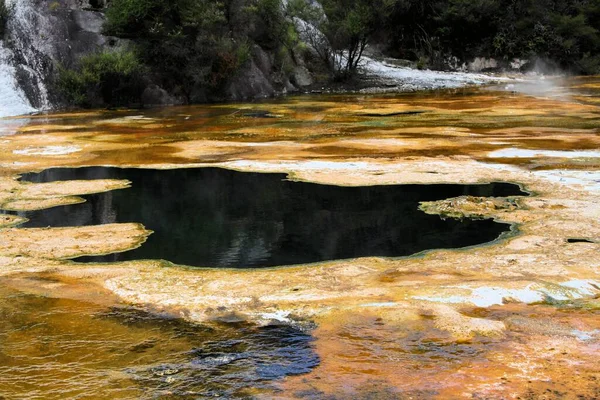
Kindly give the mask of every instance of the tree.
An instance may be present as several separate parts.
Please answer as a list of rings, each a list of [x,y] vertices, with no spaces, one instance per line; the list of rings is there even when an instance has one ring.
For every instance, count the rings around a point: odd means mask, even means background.
[[[217,0],[112,0],[106,13],[105,33],[117,36],[133,38],[145,63],[150,66],[156,81],[173,92],[186,98],[188,102],[203,100],[204,90],[214,90],[220,88],[237,70],[249,56],[249,48],[244,38],[238,38],[229,30],[226,14],[226,5]]]
[[[576,72],[597,73],[600,62],[600,0],[386,0],[390,3],[384,30],[388,38],[387,42],[393,55],[413,60],[426,57],[433,66],[442,67],[444,59],[453,56],[464,62],[476,57],[492,57],[508,61],[517,58],[533,59],[540,58],[553,61],[562,67]]]
[[[299,19],[297,25],[302,37],[329,67],[337,78],[348,78],[356,72],[364,50],[375,32],[380,28],[386,4],[384,0],[351,0],[347,1],[337,0],[323,0],[320,6],[307,3],[306,0],[289,2],[290,14]]]
[[[365,48],[371,36],[375,31],[380,22],[378,9],[381,5],[376,2],[372,2],[364,0],[341,1],[337,0],[326,0],[323,4],[329,22],[325,25],[325,32],[333,48],[337,53],[336,62],[337,74],[341,76],[346,76],[352,74],[357,68]]]

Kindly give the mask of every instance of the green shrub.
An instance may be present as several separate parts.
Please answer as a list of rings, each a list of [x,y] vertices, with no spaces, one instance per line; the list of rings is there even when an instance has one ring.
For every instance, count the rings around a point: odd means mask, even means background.
[[[230,8],[226,9],[223,3],[217,0],[112,0],[106,12],[105,32],[114,36],[134,38],[143,61],[151,70],[158,84],[176,94],[185,97],[189,103],[196,100],[195,95],[200,88],[211,90],[221,87],[225,80],[229,79],[249,57],[249,48],[244,35],[236,35],[231,31],[226,14],[234,11]]]
[[[583,57],[578,63],[578,70],[577,72],[590,75],[600,75],[600,54],[592,55],[590,53],[586,53]]]
[[[386,10],[388,6],[385,0],[323,0],[319,2],[322,6],[316,6],[304,1],[291,0],[288,4],[289,13],[311,24],[308,28],[301,28],[303,37],[326,65],[336,79],[344,80],[352,77],[358,67],[364,51],[368,43],[381,27]],[[293,36],[298,36],[294,30]]]
[[[284,9],[280,0],[258,0],[253,10],[257,19],[256,30],[253,35],[258,44],[267,49],[276,50],[283,46],[293,46],[293,43],[290,43],[290,38],[288,34],[288,28],[291,24],[284,14]]]
[[[58,88],[69,103],[80,106],[87,107],[98,105],[124,105],[139,102],[143,88],[143,76],[145,69],[134,52],[129,51],[107,52],[93,54],[83,57],[74,69],[59,68]]]
[[[168,3],[160,0],[112,0],[106,11],[106,21],[104,26],[104,30],[107,34],[124,37],[135,37],[144,32],[152,23],[151,17],[165,11],[165,4]]]
[[[418,60],[417,59],[416,67],[417,69],[422,70],[427,69],[429,65],[429,58],[425,56],[420,56]]]
[[[106,21],[104,27],[105,33],[121,37],[133,37],[147,39],[161,39],[178,33],[193,34],[199,31],[215,31],[215,26],[225,23],[224,6],[221,2],[214,0],[112,0],[106,11]]]
[[[428,54],[434,67],[436,63],[426,45],[433,44],[432,48],[437,54],[457,56],[461,61],[468,61],[474,57],[495,57],[508,61],[514,58],[541,58],[550,60],[573,72],[594,71],[595,57],[600,51],[600,0],[525,0],[521,1],[505,0],[387,0],[390,10],[383,22],[389,47],[395,51],[394,55],[417,61],[420,54]],[[433,39],[423,41],[423,37]]]
[[[242,65],[250,59],[250,48],[247,42],[238,43],[228,39],[221,39],[215,48],[215,52],[210,61],[210,68],[206,70],[207,74],[200,79],[197,83],[212,90],[218,90],[222,88],[232,76],[236,74]]]

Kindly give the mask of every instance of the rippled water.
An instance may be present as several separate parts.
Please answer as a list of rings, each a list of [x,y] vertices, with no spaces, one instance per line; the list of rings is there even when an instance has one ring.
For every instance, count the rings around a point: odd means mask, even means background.
[[[312,338],[306,330],[289,326],[258,327],[240,324],[193,325],[180,320],[126,308],[108,308],[82,301],[52,298],[21,292],[0,284],[0,399],[133,398],[191,398],[238,397],[273,388],[271,383],[286,376],[306,373],[319,364],[319,359],[312,349]]]

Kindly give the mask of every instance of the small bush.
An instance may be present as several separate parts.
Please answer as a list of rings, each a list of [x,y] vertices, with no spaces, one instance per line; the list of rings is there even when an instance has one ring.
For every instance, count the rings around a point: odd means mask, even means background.
[[[220,89],[231,77],[237,73],[241,66],[251,58],[250,46],[247,42],[237,43],[231,40],[223,39],[217,45],[213,60],[212,59],[210,72],[203,83],[211,89]]]
[[[418,60],[417,59],[416,67],[417,69],[422,70],[427,69],[427,68],[429,64],[429,58],[425,56],[420,56]]]
[[[258,21],[254,35],[258,44],[267,49],[278,49],[279,47],[288,45],[288,36],[287,34],[288,26],[292,23],[287,20],[280,0],[258,0],[255,7],[255,14]]]
[[[162,4],[162,0],[112,0],[109,5],[106,12],[106,22],[103,28],[107,34],[124,37],[134,37],[141,33],[142,35],[152,22],[152,15],[161,14],[165,7]]]
[[[580,73],[591,75],[600,75],[600,54],[592,55],[590,53],[586,53],[583,57],[578,64],[578,68]]]
[[[73,69],[61,68],[59,72],[58,88],[69,103],[84,107],[89,107],[97,105],[124,105],[139,102],[143,88],[143,75],[145,68],[138,59],[135,53],[127,51],[119,52],[106,52],[89,55],[82,58],[77,66]]]

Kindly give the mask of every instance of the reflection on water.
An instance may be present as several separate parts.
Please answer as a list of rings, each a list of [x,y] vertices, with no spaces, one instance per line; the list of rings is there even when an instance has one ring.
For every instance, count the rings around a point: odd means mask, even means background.
[[[190,398],[239,397],[271,388],[273,381],[284,377],[308,372],[319,363],[319,357],[313,352],[311,336],[300,329],[284,326],[257,327],[239,324],[201,326],[189,324],[177,319],[164,318],[134,310],[119,308],[109,309],[76,300],[56,299],[22,293],[0,285],[0,399],[133,398]]]
[[[105,178],[130,179],[133,188],[90,196],[87,203],[22,214],[31,220],[25,226],[30,227],[91,225],[118,222],[140,222],[155,232],[141,248],[125,253],[92,259],[103,261],[142,259],[164,259],[183,265],[214,267],[261,267],[298,264],[366,256],[402,256],[433,248],[457,248],[495,240],[509,226],[491,221],[443,220],[437,216],[427,215],[418,210],[418,202],[449,198],[462,195],[503,196],[524,194],[516,185],[504,184],[478,185],[401,185],[358,187],[341,187],[288,181],[283,174],[244,173],[215,168],[172,170],[149,170],[94,167],[78,169],[51,169],[38,174],[27,174],[22,179],[38,182],[62,180]]]

